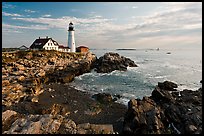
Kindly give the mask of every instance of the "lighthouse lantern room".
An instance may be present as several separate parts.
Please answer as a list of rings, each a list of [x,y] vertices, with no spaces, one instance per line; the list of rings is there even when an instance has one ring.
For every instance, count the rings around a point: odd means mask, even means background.
[[[71,50],[71,52],[76,52],[75,42],[74,33],[74,27],[72,22],[69,23],[68,34],[68,46]]]

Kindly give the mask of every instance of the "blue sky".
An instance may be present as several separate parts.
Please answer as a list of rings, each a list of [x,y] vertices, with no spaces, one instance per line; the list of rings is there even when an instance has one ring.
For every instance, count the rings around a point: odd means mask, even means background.
[[[112,48],[110,49],[119,48],[167,48],[171,49],[178,48],[190,48],[202,49],[202,3],[200,2],[141,2],[2,2],[2,47],[18,47],[22,45],[29,47],[36,38],[50,36],[59,43],[67,46],[67,27],[70,21],[74,22],[75,30],[75,34],[76,46],[85,45],[91,48]]]

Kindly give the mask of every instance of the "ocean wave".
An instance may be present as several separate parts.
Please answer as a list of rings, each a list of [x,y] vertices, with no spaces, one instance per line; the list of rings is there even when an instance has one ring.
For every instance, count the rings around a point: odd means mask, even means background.
[[[135,98],[136,96],[134,94],[128,93],[123,93],[122,96],[128,98]]]
[[[181,68],[181,66],[172,64],[168,63],[170,62],[166,62],[162,64],[161,63],[161,67],[166,67],[170,68],[177,69]]]
[[[195,85],[195,83],[190,85],[189,84],[187,85],[183,84],[178,86],[177,90],[182,91],[185,89],[196,91],[197,90],[201,87],[203,86],[198,84]]]

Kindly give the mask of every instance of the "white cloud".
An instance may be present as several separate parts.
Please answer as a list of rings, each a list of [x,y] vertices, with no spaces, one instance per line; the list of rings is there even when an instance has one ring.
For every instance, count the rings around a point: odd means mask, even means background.
[[[27,9],[23,11],[26,11],[24,12],[31,13],[36,13],[37,11]]]
[[[51,17],[51,15],[47,14],[43,15],[41,16],[43,17]]]
[[[24,16],[19,14],[13,13],[12,13],[2,12],[2,15],[5,16],[20,17]]]
[[[132,6],[133,9],[137,9],[139,7],[135,6]]]
[[[10,33],[8,34],[17,33],[22,33],[22,31],[9,29],[2,29],[2,34],[7,34]]]
[[[66,28],[68,25],[70,21],[74,22],[75,25],[86,24],[92,25],[96,24],[100,24],[111,20],[112,19],[98,18],[100,17],[84,18],[80,18],[65,16],[64,16],[60,18],[46,18],[42,17],[38,18],[24,18],[16,17],[11,19],[24,21],[26,22],[39,23],[47,25],[51,28]]]
[[[47,26],[39,25],[34,25],[26,26],[12,25],[3,23],[2,26],[3,29],[7,30],[11,30],[12,31],[13,30],[22,29],[26,29],[41,30],[46,30],[49,28]]]
[[[140,31],[141,31],[144,33],[155,32],[156,30],[160,30],[160,32],[175,31],[179,30],[192,29],[202,28],[202,12],[201,14],[202,9],[201,6],[197,5],[194,3],[190,3],[184,4],[186,3],[178,4],[178,6],[177,6],[173,4],[168,5],[170,4],[165,3],[166,6],[164,10],[162,10],[158,11],[146,16],[134,17],[131,18],[134,20],[140,20],[143,22],[139,24],[136,24],[134,28],[132,29],[128,29],[128,31],[133,31],[136,33]],[[174,10],[165,10],[167,9],[171,9],[172,5],[174,5]]]

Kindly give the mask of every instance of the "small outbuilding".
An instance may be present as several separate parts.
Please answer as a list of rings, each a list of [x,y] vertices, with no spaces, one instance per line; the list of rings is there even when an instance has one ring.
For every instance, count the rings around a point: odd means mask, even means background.
[[[25,51],[30,49],[24,45],[21,46],[17,49],[20,50],[24,50]]]
[[[89,48],[85,46],[80,46],[76,48],[76,51],[79,52],[89,52]]]
[[[66,47],[62,45],[58,45],[58,51],[65,52],[70,52],[70,48],[68,47]]]

